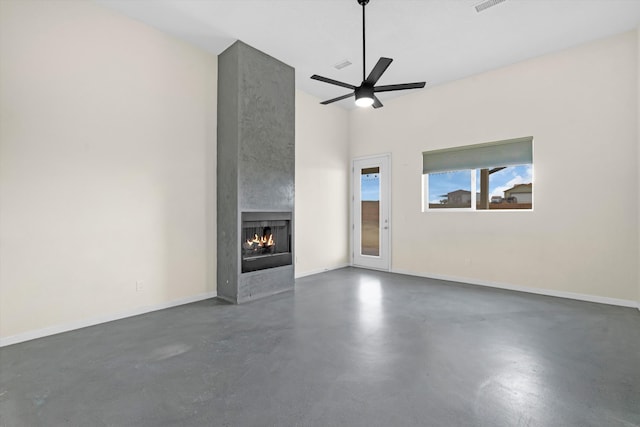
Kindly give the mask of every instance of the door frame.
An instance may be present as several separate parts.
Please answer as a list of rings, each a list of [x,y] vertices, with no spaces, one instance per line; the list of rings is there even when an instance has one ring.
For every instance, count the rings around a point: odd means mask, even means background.
[[[392,236],[391,219],[391,153],[387,152],[379,154],[357,157],[352,159],[351,164],[350,195],[351,199],[349,221],[351,225],[350,230],[350,247],[351,251],[350,258],[350,266],[386,271],[391,271],[391,240]],[[380,254],[386,254],[386,261],[383,267],[368,266],[355,263],[355,251],[356,247],[355,236],[355,224],[356,220],[355,215],[356,211],[355,206],[355,181],[356,177],[355,170],[355,163],[359,161],[365,161],[368,160],[380,160],[382,164],[387,166],[386,171],[381,177],[381,201],[380,206],[381,234],[386,231],[387,239],[380,238]],[[387,221],[387,226],[386,230],[382,225],[385,218]],[[383,196],[386,192],[387,198],[383,202]],[[383,172],[383,167],[380,171]]]

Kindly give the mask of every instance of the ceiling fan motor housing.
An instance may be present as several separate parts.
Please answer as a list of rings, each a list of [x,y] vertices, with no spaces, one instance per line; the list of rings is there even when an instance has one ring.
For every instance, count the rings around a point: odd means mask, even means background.
[[[355,96],[356,100],[362,98],[368,98],[373,99],[374,97],[374,89],[373,85],[367,84],[366,82],[362,82],[361,86],[355,88]]]

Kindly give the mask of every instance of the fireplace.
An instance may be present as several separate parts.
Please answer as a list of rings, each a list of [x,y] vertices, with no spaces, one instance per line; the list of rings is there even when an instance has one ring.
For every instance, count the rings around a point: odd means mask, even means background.
[[[217,215],[216,220],[217,242],[216,252],[217,262],[216,274],[218,298],[238,304],[292,290],[295,286],[295,214],[295,69],[239,40],[218,56],[217,152]]]
[[[242,258],[241,272],[245,273],[288,265],[292,265],[291,240],[291,212],[242,212],[241,248]]]

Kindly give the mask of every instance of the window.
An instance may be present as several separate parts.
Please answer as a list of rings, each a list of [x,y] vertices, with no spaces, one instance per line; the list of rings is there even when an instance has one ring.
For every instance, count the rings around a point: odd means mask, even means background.
[[[423,211],[432,210],[505,210],[520,209],[531,210],[533,206],[533,137],[525,137],[511,140],[423,152]]]
[[[472,177],[468,170],[453,171],[437,172],[429,174],[428,185],[429,208],[471,208],[472,204],[471,190],[472,188]]]

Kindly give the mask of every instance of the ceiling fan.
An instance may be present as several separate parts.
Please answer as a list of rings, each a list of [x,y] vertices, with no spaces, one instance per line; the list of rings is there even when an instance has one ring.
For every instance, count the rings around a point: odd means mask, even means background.
[[[362,6],[363,50],[363,80],[360,86],[356,86],[314,74],[311,78],[312,79],[354,90],[352,93],[321,102],[321,104],[325,105],[348,98],[355,95],[355,104],[364,108],[372,105],[375,109],[384,106],[375,95],[376,92],[385,92],[402,90],[423,88],[427,82],[399,84],[379,86],[374,86],[389,66],[394,59],[381,57],[370,73],[365,79],[366,71],[365,26],[365,7],[371,0],[356,0]]]

